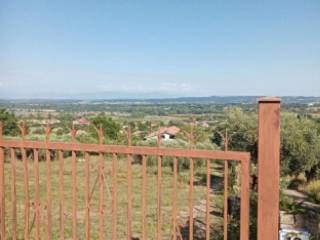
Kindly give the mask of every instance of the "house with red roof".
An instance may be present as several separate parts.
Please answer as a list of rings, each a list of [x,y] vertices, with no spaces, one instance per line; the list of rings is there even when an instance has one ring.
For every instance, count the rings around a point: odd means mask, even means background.
[[[180,128],[179,128],[175,126],[172,126],[168,127],[160,127],[158,131],[153,132],[146,136],[145,139],[157,139],[158,135],[164,140],[166,140],[175,139],[177,134],[180,132]]]
[[[75,125],[79,125],[83,126],[91,124],[90,123],[90,121],[83,117],[82,117],[78,119],[73,121],[74,126]]]

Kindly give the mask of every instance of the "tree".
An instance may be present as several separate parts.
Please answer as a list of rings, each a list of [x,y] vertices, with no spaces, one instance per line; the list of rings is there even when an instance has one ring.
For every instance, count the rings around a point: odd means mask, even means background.
[[[72,114],[68,113],[60,113],[59,117],[60,123],[60,127],[62,127],[64,133],[69,133],[69,129],[72,125],[73,118]]]
[[[200,126],[193,124],[195,123],[191,123],[186,125],[181,126],[181,130],[178,134],[177,138],[184,139],[189,145],[189,141],[191,140],[193,145],[195,145],[198,143],[210,143],[210,138],[209,134],[206,129]]]
[[[18,123],[18,121],[16,117],[13,113],[11,113],[5,109],[0,109],[0,122],[2,122],[3,126],[3,134],[15,136],[19,134]]]
[[[138,125],[138,130],[143,132],[147,132],[150,131],[150,125],[151,123],[147,121],[145,122],[140,121],[136,124]]]
[[[257,152],[257,142],[258,138],[257,133],[257,118],[256,114],[252,113],[245,113],[241,108],[233,107],[224,109],[225,118],[226,119],[217,124],[213,134],[212,141],[223,149],[223,142],[220,134],[224,134],[226,129],[228,129],[229,141],[228,147],[230,150],[241,151],[246,151],[251,153],[253,160],[256,160]]]
[[[304,172],[308,180],[315,178],[320,176],[320,126],[318,122],[312,119],[304,117],[299,117],[294,114],[287,114],[285,113],[281,115],[281,171],[282,175],[296,175]],[[225,120],[217,124],[212,140],[212,141],[222,148],[223,144],[221,136],[216,132],[224,133],[225,129],[228,129],[229,135],[231,135],[229,143],[229,150],[246,151],[251,153],[252,160],[256,160],[257,156],[258,128],[257,124],[258,120],[256,114],[252,113],[245,113],[241,108],[227,108],[225,111]]]
[[[319,124],[311,119],[304,118],[298,117],[292,114],[287,114],[282,117],[281,136],[281,167],[283,174],[298,174],[304,172],[308,180],[320,175],[319,166],[320,168],[320,133]]]
[[[109,140],[117,140],[120,136],[120,132],[121,126],[111,118],[110,117],[106,117],[105,114],[101,113],[92,119],[92,124],[97,128],[99,128],[101,126],[104,132],[104,137]]]

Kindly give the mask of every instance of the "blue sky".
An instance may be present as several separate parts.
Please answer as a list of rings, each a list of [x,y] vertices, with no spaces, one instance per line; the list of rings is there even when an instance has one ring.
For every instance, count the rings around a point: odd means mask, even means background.
[[[177,96],[244,95],[293,95],[320,96],[320,0],[256,1],[129,1],[31,1],[0,0],[0,98],[21,98],[25,97],[64,98],[87,96],[95,97],[97,92],[106,98],[121,96],[156,97]]]

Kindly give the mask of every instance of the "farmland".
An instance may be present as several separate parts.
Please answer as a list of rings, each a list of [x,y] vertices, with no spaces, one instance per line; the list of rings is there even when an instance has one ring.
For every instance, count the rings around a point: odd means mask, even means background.
[[[129,145],[128,133],[131,133],[131,144],[135,146],[155,146],[187,149],[188,148],[218,150],[225,150],[224,139],[226,131],[230,137],[228,144],[229,150],[250,152],[251,156],[251,177],[255,180],[257,164],[257,106],[253,97],[241,98],[234,98],[228,99],[214,99],[122,100],[32,100],[25,101],[13,100],[0,101],[0,105],[3,109],[0,116],[4,124],[4,139],[21,139],[18,126],[27,125],[26,139],[31,140],[45,141],[45,127],[51,127],[49,140],[53,142],[69,142],[73,139],[70,133],[73,128],[77,130],[75,140],[80,143],[99,143],[97,131],[101,126],[103,133],[102,144]],[[309,219],[310,213],[313,219],[320,218],[319,210],[320,196],[320,151],[320,106],[318,98],[289,98],[284,98],[281,113],[281,184],[280,207],[283,212],[294,215],[301,214]],[[210,188],[212,232],[217,240],[223,237],[222,225],[223,201],[224,192],[221,180],[223,173],[222,164],[214,161],[211,165],[211,177],[213,184]],[[127,233],[127,156],[119,156],[117,171],[117,201],[118,205],[117,220],[117,233],[119,239],[124,239]],[[163,223],[162,227],[163,235],[169,238],[172,230],[173,159],[165,159],[162,163],[163,167],[161,204]],[[146,203],[147,235],[150,240],[155,237],[157,217],[157,170],[155,159],[149,158],[147,169],[147,198]],[[205,165],[203,161],[195,167],[194,197],[195,227],[203,237],[205,227],[204,222],[205,213],[206,185]],[[188,224],[188,197],[190,181],[188,159],[180,159],[178,165],[178,222],[183,234]],[[141,236],[142,167],[141,160],[137,155],[133,163],[133,173],[132,224],[134,237]],[[90,159],[90,190],[92,197],[90,202],[91,234],[92,239],[98,238],[99,200],[99,186],[96,182],[98,174],[97,156],[92,155]],[[77,230],[79,236],[84,236],[85,226],[85,189],[84,161],[82,153],[77,153]],[[109,240],[112,226],[110,219],[112,215],[111,195],[113,190],[111,156],[105,154],[104,203],[105,235]],[[71,155],[66,153],[64,170],[65,224],[64,232],[67,239],[71,237],[72,213],[72,203],[71,198],[72,188]],[[59,162],[53,153],[52,166],[53,235],[57,238],[59,227]],[[24,173],[22,163],[18,157],[16,169],[17,173],[18,227],[21,240],[23,232],[24,195],[23,180]],[[44,224],[46,220],[46,164],[43,157],[40,162],[40,178],[41,220]],[[230,175],[228,188],[230,201],[239,195],[237,177],[239,170],[236,165],[229,165]],[[237,208],[229,211],[228,232],[230,239],[239,229],[239,215]],[[152,136],[161,129],[172,128],[180,130],[159,143]],[[29,184],[31,204],[34,198],[34,174],[32,154],[29,154]],[[6,173],[6,206],[11,209],[11,198],[10,191],[11,175]],[[251,192],[251,206],[256,208],[256,185],[252,179]],[[33,222],[34,209],[30,213],[30,235],[35,236],[35,226]],[[251,217],[251,235],[255,237],[255,217],[254,213]],[[305,203],[298,202],[288,191],[302,195]],[[6,172],[11,173],[11,165],[9,157],[5,165]],[[41,223],[41,235],[45,235],[46,225]],[[10,237],[12,228],[7,230]]]

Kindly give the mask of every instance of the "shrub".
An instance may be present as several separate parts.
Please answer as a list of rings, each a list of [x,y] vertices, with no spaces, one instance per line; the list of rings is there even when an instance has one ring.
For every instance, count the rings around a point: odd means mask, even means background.
[[[14,114],[9,112],[8,110],[0,108],[0,122],[4,123],[3,124],[3,134],[6,135],[15,136],[19,134],[19,130],[17,125],[18,123],[18,121],[15,115]]]
[[[76,139],[81,143],[97,143],[96,137],[95,139],[91,134],[90,134],[87,132],[83,130],[79,130],[77,133]]]
[[[304,185],[305,183],[306,185],[307,180],[304,173],[300,173],[299,175],[291,179],[289,184],[288,187],[290,189],[300,189],[300,187]]]
[[[187,149],[189,144],[185,141],[180,139],[173,139],[175,140],[163,141],[161,143],[161,147]],[[177,165],[178,171],[189,169],[190,158],[177,157],[177,161],[178,159]],[[195,147],[197,148],[195,149],[208,149],[210,150],[215,149],[218,147],[216,145],[211,143],[212,142],[204,142],[200,143],[197,143]],[[137,142],[137,145],[142,146],[154,146],[158,145],[156,139],[149,139],[149,140]],[[162,166],[168,166],[172,168],[173,170],[173,157],[169,156],[164,156],[162,159]],[[205,161],[196,159],[194,161],[194,170],[196,171],[201,168],[205,166]],[[154,156],[150,156],[152,157],[149,157],[147,162],[148,166],[156,166],[157,164],[157,158]],[[135,162],[140,163],[139,159],[137,157]]]
[[[44,131],[42,127],[31,127],[30,126],[29,131],[28,133],[32,135],[44,135]]]
[[[52,132],[59,136],[63,135],[64,133],[64,129],[61,127],[60,127],[53,129],[53,131]]]
[[[320,180],[316,180],[309,182],[304,188],[304,190],[311,198],[313,200],[316,202],[320,202]]]

